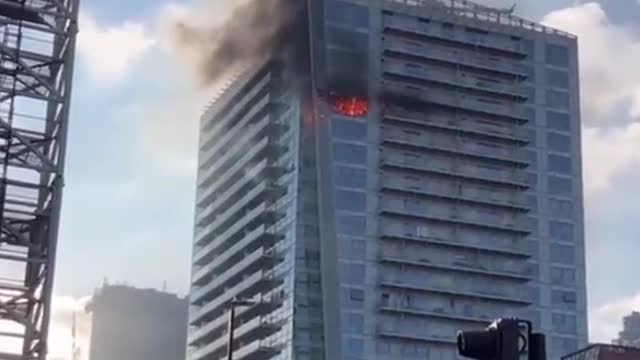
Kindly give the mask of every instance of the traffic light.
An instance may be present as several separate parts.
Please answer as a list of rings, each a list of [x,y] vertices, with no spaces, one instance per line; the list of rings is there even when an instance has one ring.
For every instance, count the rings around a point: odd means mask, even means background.
[[[533,333],[531,324],[529,321],[517,319],[498,319],[484,330],[478,331],[462,331],[458,333],[457,342],[459,355],[479,360],[546,360],[545,338],[543,334]]]

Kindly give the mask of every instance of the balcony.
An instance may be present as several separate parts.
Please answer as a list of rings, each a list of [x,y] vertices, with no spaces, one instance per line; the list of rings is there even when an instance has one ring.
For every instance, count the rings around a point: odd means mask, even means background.
[[[429,60],[447,63],[456,66],[463,66],[502,75],[506,75],[513,78],[522,79],[526,79],[528,76],[521,68],[517,62],[508,59],[485,55],[469,50],[457,49],[431,44],[404,41],[397,37],[393,36],[387,36],[383,43],[384,54],[409,60],[422,61]]]
[[[413,260],[408,256],[394,256],[390,254],[381,254],[379,256],[379,261],[383,263],[402,265],[420,268],[439,270],[490,276],[491,277],[507,279],[518,281],[528,282],[532,279],[523,272],[511,271],[487,269],[484,267],[492,267],[492,264],[483,265],[458,262],[453,264],[444,264],[442,260],[432,262],[428,260]]]
[[[227,240],[232,235],[246,227],[251,222],[267,212],[269,205],[267,202],[263,202],[263,203],[246,212],[244,216],[236,221],[234,224],[226,229],[224,229],[222,233],[216,233],[212,230],[216,229],[215,224],[211,224],[206,226],[201,229],[198,229],[195,240],[196,246],[208,245],[213,243],[217,246]],[[201,249],[195,248],[198,252]]]
[[[256,317],[238,326],[234,332],[234,342],[244,342],[253,340],[263,338],[274,332],[278,329],[277,325],[268,323],[260,317]],[[193,359],[198,359],[214,353],[225,352],[228,343],[227,332],[222,336],[213,341],[213,342],[198,349],[192,353]]]
[[[442,152],[453,153],[476,158],[484,158],[507,163],[522,167],[528,166],[528,161],[526,153],[523,149],[510,146],[505,146],[501,144],[487,143],[493,146],[482,146],[482,143],[447,134],[439,134],[431,132],[405,129],[394,127],[382,130],[381,138],[384,143],[392,144],[397,146],[410,147],[416,149],[425,149]]]
[[[388,123],[394,123],[438,129],[496,139],[505,140],[522,144],[527,144],[528,142],[526,130],[516,125],[510,124],[500,124],[493,121],[489,122],[480,118],[465,116],[453,113],[449,114],[437,113],[433,112],[427,113],[419,113],[406,111],[399,108],[389,107],[382,120]]]
[[[380,214],[385,215],[416,218],[448,223],[462,224],[468,226],[493,229],[518,233],[526,235],[530,233],[530,229],[528,229],[526,220],[520,216],[509,213],[504,213],[499,219],[497,216],[492,218],[486,217],[481,219],[479,215],[485,212],[474,211],[447,204],[433,204],[427,207],[423,206],[419,209],[408,209],[402,205],[402,200],[382,197],[379,207]]]
[[[470,323],[475,323],[483,325],[489,325],[493,319],[489,317],[483,316],[478,317],[474,316],[451,313],[435,310],[429,311],[421,309],[396,306],[379,306],[378,311],[386,313],[416,316],[455,321]]]
[[[481,164],[475,164],[457,159],[449,159],[405,158],[401,156],[393,156],[383,153],[381,160],[381,165],[388,168],[406,170],[417,172],[431,173],[479,181],[492,184],[507,185],[526,190],[529,186],[526,182],[526,173],[520,169],[512,168],[490,168],[486,167]]]
[[[257,245],[269,247],[274,246],[279,236],[277,235],[268,233],[265,226],[261,225],[239,241],[228,248],[221,251],[213,256],[212,260],[205,262],[205,265],[200,265],[200,261],[193,261],[198,267],[194,267],[194,271],[192,277],[192,283],[199,286],[202,285],[200,281],[215,272],[219,271],[219,268],[226,266],[228,261],[232,258],[237,255],[246,248]],[[202,257],[197,253],[197,259],[201,261]]]
[[[430,181],[433,179],[423,178],[415,181],[406,179],[404,176],[395,176],[383,174],[380,181],[380,187],[383,192],[389,192],[409,195],[426,198],[435,198],[458,201],[504,208],[525,212],[530,210],[526,203],[526,195],[522,192],[492,192],[469,185],[454,181]]]
[[[385,79],[382,86],[387,98],[387,102],[393,104],[402,102],[408,99],[412,102],[418,101],[428,104],[432,104],[448,108],[463,110],[469,112],[491,116],[493,118],[499,117],[511,120],[518,123],[524,123],[528,121],[523,105],[518,103],[510,102],[508,104],[491,99],[491,102],[487,101],[479,101],[477,96],[442,89],[436,90],[431,87],[405,83],[396,79]]]
[[[282,345],[272,343],[272,341],[258,340],[243,346],[233,352],[233,360],[267,360],[271,358],[279,353]],[[223,360],[226,358],[224,357],[218,359]]]
[[[213,277],[206,285],[199,287],[195,287],[191,292],[190,297],[193,302],[197,302],[204,297],[209,297],[213,294],[219,294],[223,292],[222,290],[226,288],[232,287],[237,283],[243,281],[237,279],[240,275],[253,272],[260,269],[265,270],[273,268],[279,260],[276,254],[265,252],[264,248],[260,247],[244,257],[232,266],[226,269],[216,276]]]
[[[484,78],[471,73],[462,72],[457,70],[448,70],[444,68],[424,67],[413,62],[411,63],[391,59],[387,59],[383,64],[383,70],[385,74],[403,81],[415,83],[420,85],[429,82],[438,83],[450,87],[454,87],[482,92],[503,97],[521,102],[527,100],[527,95],[523,87],[518,83],[495,78]]]
[[[433,335],[422,335],[414,333],[410,333],[406,331],[388,330],[382,327],[378,327],[378,336],[385,338],[402,340],[407,341],[415,341],[433,343],[437,343],[451,345],[455,345],[457,344],[455,336]]]
[[[218,312],[235,297],[242,298],[250,298],[259,293],[262,293],[276,286],[273,280],[266,279],[266,271],[260,270],[247,277],[232,287],[225,290],[221,295],[216,297],[210,301],[206,302],[195,312],[191,321],[193,323],[197,322],[207,315]],[[194,299],[190,300],[195,304],[198,302]]]
[[[217,332],[222,333],[228,329],[228,324],[229,316],[228,312],[224,312],[212,320],[198,327],[193,331],[189,333],[188,340],[189,345],[196,345],[207,336]],[[256,305],[249,307],[236,307],[236,315],[240,322],[247,322],[257,317],[264,317],[276,309],[279,303],[263,302],[257,302]]]
[[[448,295],[499,302],[520,305],[529,305],[530,301],[528,300],[524,291],[518,291],[514,288],[510,288],[502,293],[491,290],[491,287],[485,288],[479,288],[476,290],[465,289],[461,290],[462,284],[458,281],[445,285],[436,283],[433,279],[423,280],[423,284],[412,283],[401,279],[394,279],[387,274],[383,274],[379,283],[381,287],[422,292]]]
[[[470,238],[462,239],[452,236],[446,239],[431,237],[427,237],[404,234],[400,231],[394,231],[387,228],[383,228],[380,235],[381,240],[394,242],[398,241],[407,242],[412,242],[432,245],[455,249],[473,250],[482,252],[498,254],[526,259],[531,257],[528,251],[523,237],[518,239],[521,241],[501,241],[493,238],[494,246],[489,246],[488,243],[478,238]]]
[[[441,24],[431,23],[412,23],[393,17],[385,16],[383,21],[384,33],[419,40],[434,40],[447,43],[456,43],[463,46],[473,48],[481,48],[501,53],[512,58],[524,59],[527,55],[522,43],[513,41],[510,38],[500,39],[490,36],[486,38],[471,38],[458,31],[445,29]]]
[[[269,98],[265,97],[236,123],[232,124],[228,130],[223,133],[219,134],[217,138],[213,138],[203,133],[203,143],[199,157],[199,170],[203,170],[212,165],[212,161],[219,161],[213,157],[218,154],[217,158],[221,158],[219,152],[230,147],[230,142],[232,138],[236,137],[244,138],[245,143],[253,138],[268,126],[267,125],[272,121],[266,112],[263,114],[262,118],[255,122],[255,117],[259,114],[264,111],[269,102]]]

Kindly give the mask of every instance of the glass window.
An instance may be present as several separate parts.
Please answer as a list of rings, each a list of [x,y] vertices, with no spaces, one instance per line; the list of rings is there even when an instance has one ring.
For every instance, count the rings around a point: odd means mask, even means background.
[[[535,280],[539,279],[539,264],[535,263],[527,263],[526,268],[526,274]]]
[[[354,334],[362,334],[364,327],[364,318],[362,314],[356,313],[347,313],[343,315],[342,319],[343,323],[343,327],[346,328],[349,333]]]
[[[334,26],[327,26],[327,35],[329,44],[343,49],[360,53],[368,51],[369,42],[369,38],[368,34]]]
[[[535,44],[534,40],[528,39],[522,39],[522,46],[528,57],[531,61],[535,56]]]
[[[565,110],[569,108],[569,95],[567,92],[551,90],[546,90],[546,104],[548,107]]]
[[[572,195],[572,184],[571,179],[558,177],[554,176],[548,176],[548,192],[552,194],[561,195]]]
[[[525,88],[527,98],[527,102],[533,104],[537,103],[536,102],[536,91],[535,87],[529,86]]]
[[[344,210],[356,212],[366,212],[366,194],[362,192],[353,191],[345,190],[336,190],[336,208],[340,210]]]
[[[537,186],[538,177],[539,176],[535,173],[528,172],[526,176],[527,182],[527,184],[534,188]]]
[[[525,64],[523,64],[519,66],[520,71],[527,76],[527,81],[533,83],[535,82],[536,73],[535,68],[534,66]]]
[[[532,169],[537,169],[538,162],[537,153],[535,150],[526,150],[527,159],[529,162],[529,167]]]
[[[369,28],[369,12],[368,8],[363,6],[345,2],[338,0],[330,2],[326,7],[327,15],[327,21],[333,23],[351,26],[361,28]]]
[[[362,356],[364,351],[364,343],[362,339],[350,338],[343,338],[343,346],[346,353],[351,356]]]
[[[547,145],[548,149],[553,151],[567,153],[571,153],[571,138],[567,135],[551,132],[547,133]]]
[[[568,67],[569,60],[568,47],[564,46],[552,44],[546,44],[545,49],[545,61],[547,64],[562,67]]]
[[[552,340],[552,346],[553,352],[561,354],[569,354],[574,352],[578,350],[578,343],[577,339],[573,338],[569,338],[553,337]]]
[[[379,354],[390,354],[391,352],[391,350],[389,342],[378,340],[376,340],[376,352]]]
[[[561,88],[564,89],[568,89],[569,85],[569,77],[567,72],[559,70],[553,69],[546,69],[545,74],[546,85],[548,86]]]
[[[362,259],[365,257],[366,251],[366,243],[364,240],[360,239],[352,239],[349,241],[350,245],[350,249],[349,254],[352,259]]]
[[[338,142],[334,142],[333,146],[334,156],[334,161],[352,164],[365,165],[367,158],[367,150],[366,146],[343,143]]]
[[[536,145],[537,141],[537,134],[535,129],[526,129],[526,135],[528,142],[529,140],[529,145],[534,146]]]
[[[576,273],[574,269],[556,267],[552,267],[550,274],[551,282],[553,285],[568,286],[572,286],[572,287],[576,285]]]
[[[571,265],[575,264],[575,247],[568,245],[555,244],[551,244],[551,249],[550,247],[551,255],[551,261],[555,263],[563,264],[567,265]]]
[[[326,57],[327,61],[327,69],[329,73],[334,74],[342,72],[346,64],[349,64],[355,66],[359,69],[358,74],[350,74],[352,78],[366,84],[366,80],[363,78],[368,71],[369,66],[367,56],[361,53],[356,53],[350,50],[352,49],[332,48],[328,48]]]
[[[364,188],[366,185],[366,169],[361,169],[337,165],[334,168],[334,179],[336,186],[344,187],[357,188]]]
[[[556,218],[569,219],[573,219],[573,202],[569,200],[565,200],[549,198],[548,201],[548,211],[552,217]]]
[[[558,241],[573,242],[574,238],[574,229],[573,224],[555,221],[549,221],[549,235],[552,240]]]
[[[364,236],[366,231],[366,217],[357,215],[338,214],[337,219],[337,232],[341,234],[347,235],[358,236]]]
[[[349,265],[348,263],[348,277],[349,281],[353,284],[363,284],[365,281],[365,265],[363,264],[350,263]]]
[[[342,288],[342,302],[345,308],[352,309],[360,309],[364,306],[364,302],[365,294],[364,290],[355,288]]]
[[[539,242],[536,240],[528,240],[527,243],[527,248],[528,252],[531,256],[532,259],[538,259],[539,257]]]
[[[367,136],[367,124],[365,121],[357,120],[351,120],[337,117],[333,118],[332,125],[332,131],[334,138],[338,139],[356,141],[365,141]]]
[[[525,116],[529,123],[531,124],[535,124],[536,120],[536,112],[534,108],[529,107],[525,107],[524,112],[525,110]]]
[[[560,333],[569,333],[573,334],[576,332],[577,328],[576,316],[574,315],[554,313],[552,316],[552,325],[555,330]]]
[[[576,293],[575,291],[559,290],[552,290],[552,306],[568,310],[572,310],[576,308],[575,307],[577,300]]]
[[[527,204],[531,211],[532,212],[534,213],[538,211],[538,197],[534,195],[527,195]]]
[[[570,119],[568,113],[564,113],[553,111],[546,111],[546,124],[547,128],[555,130],[564,131],[570,131]]]
[[[539,287],[530,285],[526,288],[528,288],[528,300],[534,304],[539,304],[540,302],[540,294]]]
[[[548,171],[564,174],[572,174],[572,162],[570,158],[565,156],[550,154],[547,158],[547,165]]]

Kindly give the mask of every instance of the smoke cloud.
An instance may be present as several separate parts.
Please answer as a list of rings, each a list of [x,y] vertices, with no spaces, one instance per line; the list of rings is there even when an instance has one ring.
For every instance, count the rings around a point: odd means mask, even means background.
[[[251,0],[236,8],[228,19],[222,25],[210,27],[199,25],[187,17],[173,22],[170,27],[171,38],[179,51],[187,52],[195,63],[197,79],[204,87],[213,84],[230,70],[272,58],[290,61],[289,67],[294,71],[299,70],[301,66],[306,33],[305,25],[307,20],[306,7],[307,0]]]

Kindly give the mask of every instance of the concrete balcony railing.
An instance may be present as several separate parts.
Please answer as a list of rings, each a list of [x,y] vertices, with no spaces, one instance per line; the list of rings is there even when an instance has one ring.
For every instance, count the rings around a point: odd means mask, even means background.
[[[467,236],[463,237],[454,235],[443,237],[426,236],[421,234],[415,235],[405,233],[400,228],[384,227],[380,230],[380,238],[387,241],[395,241],[397,240],[437,245],[444,247],[472,250],[511,256],[522,258],[528,258],[530,256],[524,237],[515,235],[510,237],[492,237],[490,242],[477,236]]]
[[[527,156],[525,150],[519,147],[490,143],[491,147],[482,145],[481,143],[453,135],[428,133],[428,131],[411,130],[407,131],[401,128],[395,127],[382,130],[381,138],[385,142],[390,142],[398,144],[405,144],[413,147],[430,149],[442,151],[453,152],[469,156],[490,158],[496,160],[501,160],[519,165],[526,166],[528,162]]]
[[[452,257],[446,258],[435,256],[427,256],[423,254],[410,253],[409,251],[391,251],[385,249],[379,253],[379,261],[385,263],[403,265],[412,267],[473,274],[480,275],[485,275],[490,277],[508,279],[519,281],[530,281],[530,277],[525,274],[526,272],[524,261],[521,266],[511,266],[507,265],[503,262],[493,262],[481,263],[456,260]]]
[[[388,106],[385,112],[383,120],[389,122],[393,122],[432,127],[469,134],[482,135],[488,137],[514,141],[520,143],[528,143],[526,130],[514,124],[504,124],[493,121],[489,122],[479,117],[466,116],[451,114],[446,114],[431,113],[427,114],[410,112],[397,107]]]
[[[524,89],[519,83],[502,81],[498,80],[490,81],[483,79],[471,73],[465,73],[454,70],[424,68],[420,66],[408,66],[406,62],[396,61],[384,61],[383,70],[385,73],[415,80],[412,81],[427,81],[441,83],[446,85],[486,92],[499,95],[506,96],[523,101],[528,97]]]
[[[446,159],[406,158],[383,153],[381,160],[381,165],[394,168],[399,168],[410,169],[416,171],[421,171],[430,172],[464,178],[481,180],[493,183],[507,184],[522,188],[527,188],[526,177],[526,173],[520,169],[501,167],[503,168],[494,167],[490,168],[484,167],[474,163],[457,159]]]
[[[524,106],[518,103],[511,102],[507,103],[478,101],[478,97],[456,93],[451,91],[439,90],[435,90],[426,86],[405,83],[396,79],[392,80],[387,79],[383,81],[384,91],[398,96],[414,99],[428,103],[489,115],[512,119],[519,122],[527,122]]]
[[[464,45],[476,46],[508,53],[519,58],[523,58],[527,56],[524,46],[521,42],[511,40],[511,38],[505,36],[502,40],[492,36],[471,38],[465,35],[463,31],[446,29],[440,24],[436,23],[408,22],[403,19],[385,16],[383,22],[383,27],[387,33],[401,34],[405,34],[413,38],[430,38],[452,42],[457,42]]]
[[[433,276],[416,279],[403,278],[401,275],[395,274],[383,273],[380,277],[379,282],[381,286],[391,288],[436,293],[477,299],[492,300],[498,302],[526,305],[530,303],[524,286],[517,287],[515,286],[505,287],[501,289],[479,282],[475,278],[463,277],[452,277],[446,278]]]
[[[529,210],[525,193],[521,191],[512,191],[501,189],[501,193],[497,191],[493,192],[465,183],[454,181],[425,181],[428,179],[415,180],[411,180],[401,175],[384,174],[381,178],[380,182],[380,186],[382,190],[407,193],[418,196],[431,197],[463,201],[505,207],[523,211]]]
[[[380,203],[379,210],[381,214],[388,214],[420,218],[451,223],[457,223],[465,225],[486,228],[511,231],[528,235],[530,231],[525,218],[517,214],[505,213],[492,217],[487,217],[481,209],[470,209],[442,204],[427,206],[421,206],[417,208],[408,209],[403,205],[401,200],[397,201],[391,198],[382,198]]]

